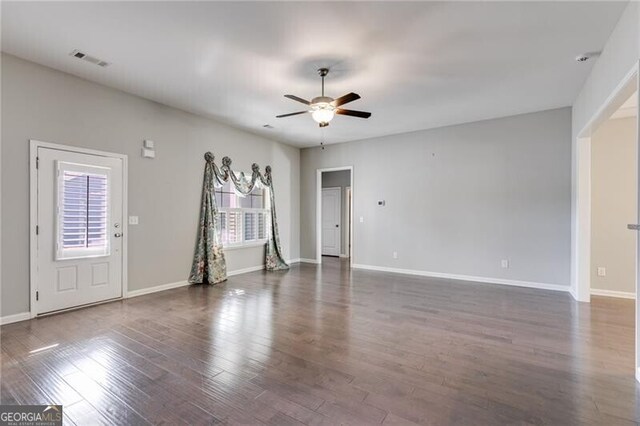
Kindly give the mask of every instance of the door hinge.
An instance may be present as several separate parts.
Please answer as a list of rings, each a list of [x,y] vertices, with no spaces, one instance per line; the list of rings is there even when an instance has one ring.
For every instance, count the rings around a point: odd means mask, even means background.
[[[36,169],[39,169],[39,157],[36,157]]]
[[[39,235],[39,227],[40,226],[36,225],[36,235]]]
[[[39,299],[39,291],[36,291],[36,301],[40,300]]]

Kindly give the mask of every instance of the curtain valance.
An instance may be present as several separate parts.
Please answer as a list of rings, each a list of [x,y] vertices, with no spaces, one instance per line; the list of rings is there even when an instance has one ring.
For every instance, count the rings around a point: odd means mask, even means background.
[[[279,270],[285,270],[289,268],[283,257],[280,242],[276,215],[275,198],[270,165],[266,166],[264,176],[260,171],[259,164],[252,163],[252,173],[250,177],[246,176],[243,172],[236,174],[231,168],[232,160],[228,157],[222,158],[222,166],[218,167],[214,162],[215,158],[211,152],[207,152],[204,157],[206,161],[202,194],[199,229],[194,257],[189,282],[214,284],[226,280],[226,263],[222,244],[219,236],[220,228],[218,212],[214,191],[216,186],[220,186],[230,181],[237,192],[243,195],[249,195],[256,186],[269,189],[271,223],[270,232],[265,249],[265,261],[266,269],[270,271]]]

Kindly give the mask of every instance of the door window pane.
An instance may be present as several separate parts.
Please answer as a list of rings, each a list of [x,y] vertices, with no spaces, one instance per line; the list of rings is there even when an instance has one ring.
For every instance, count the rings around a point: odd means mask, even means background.
[[[56,258],[61,259],[109,255],[109,248],[108,228],[109,224],[109,176],[107,170],[99,167],[71,164],[59,162],[58,166],[57,217],[58,230]]]

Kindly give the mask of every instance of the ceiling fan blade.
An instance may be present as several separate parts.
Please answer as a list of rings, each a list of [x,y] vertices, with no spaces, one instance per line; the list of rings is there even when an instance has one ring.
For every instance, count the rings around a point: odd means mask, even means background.
[[[303,99],[294,95],[290,95],[288,94],[283,96],[285,96],[285,97],[298,102],[308,105],[310,105],[310,101]]]
[[[370,112],[357,111],[353,110],[341,109],[339,108],[335,110],[336,115],[337,114],[344,115],[362,118],[368,118],[372,115],[371,114]]]
[[[335,107],[338,107],[347,103],[360,99],[360,97],[358,94],[351,92],[334,100],[334,101],[330,103]]]
[[[280,118],[292,116],[301,114],[308,113],[308,111],[300,111],[298,112],[290,113],[276,116],[276,118]]]

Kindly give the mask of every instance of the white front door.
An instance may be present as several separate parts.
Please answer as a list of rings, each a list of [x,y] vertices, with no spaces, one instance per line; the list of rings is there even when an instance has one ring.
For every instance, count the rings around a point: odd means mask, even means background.
[[[37,244],[36,254],[37,275],[35,284],[37,293],[35,313],[40,314],[122,297],[123,231],[123,160],[119,158],[38,147],[37,154]]]
[[[322,255],[326,255],[339,256],[341,249],[341,188],[324,188],[322,192]]]

